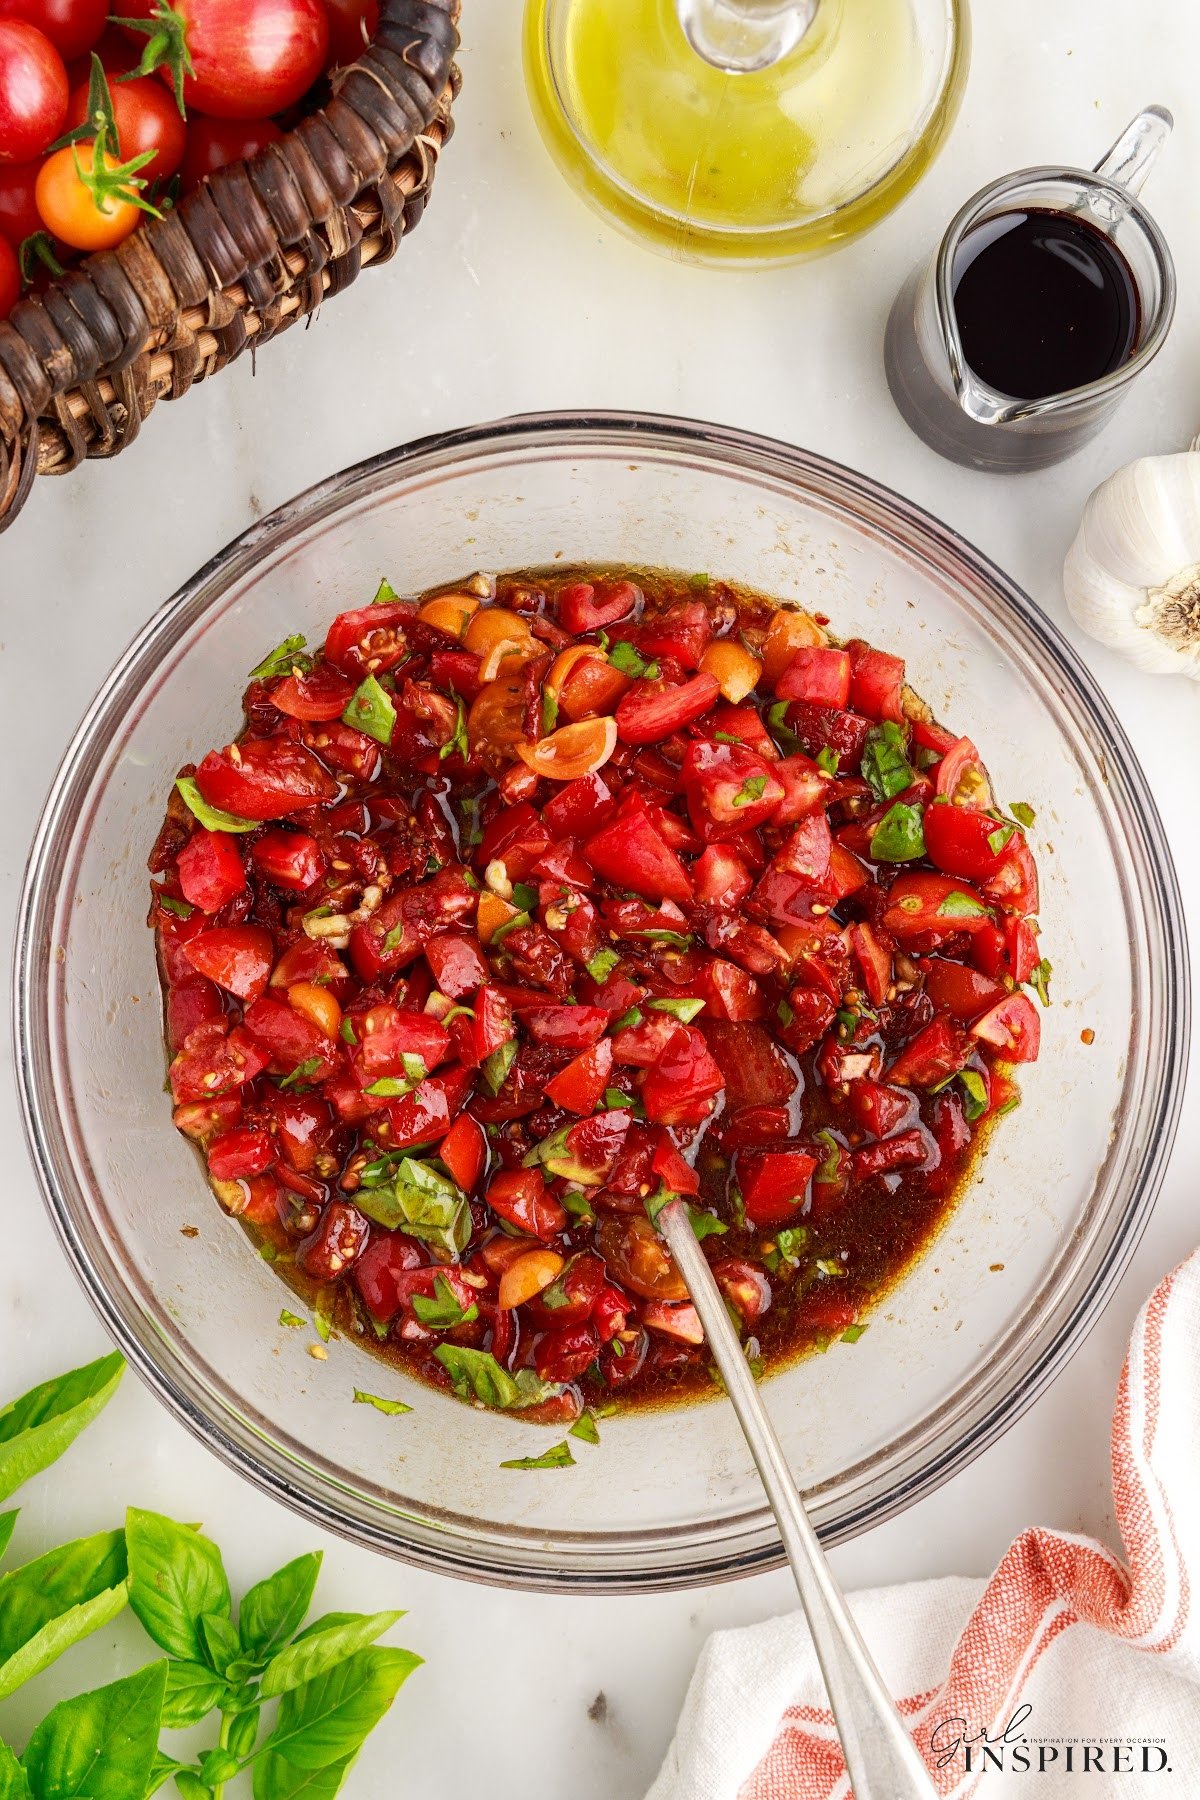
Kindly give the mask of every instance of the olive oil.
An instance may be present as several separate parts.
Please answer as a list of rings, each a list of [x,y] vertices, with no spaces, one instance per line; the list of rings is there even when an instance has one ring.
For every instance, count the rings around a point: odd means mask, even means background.
[[[929,100],[928,47],[920,43],[911,0],[820,0],[812,24],[792,51],[768,68],[744,74],[718,69],[698,55],[685,37],[673,0],[529,0],[526,21],[526,69],[538,122],[569,180],[624,224],[680,255],[763,259],[826,247],[881,217],[919,177],[954,112],[966,59],[965,28],[954,37],[944,89],[923,132],[916,129]]]

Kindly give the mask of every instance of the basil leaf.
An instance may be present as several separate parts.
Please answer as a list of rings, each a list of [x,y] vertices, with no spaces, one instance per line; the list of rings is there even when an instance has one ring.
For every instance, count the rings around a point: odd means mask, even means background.
[[[213,1800],[212,1792],[202,1781],[194,1769],[184,1766],[177,1770],[175,1774],[176,1785],[182,1800]]]
[[[1028,829],[1035,823],[1036,815],[1034,809],[1024,802],[1011,803],[1010,811],[1015,819],[1024,827]]]
[[[399,597],[392,585],[387,579],[382,578],[370,604],[384,604],[397,601]]]
[[[913,783],[914,773],[908,761],[906,740],[899,726],[894,721],[885,721],[869,730],[860,765],[861,773],[878,801],[891,800]]]
[[[129,1508],[125,1532],[129,1567],[131,1608],[153,1640],[172,1655],[197,1662],[207,1661],[200,1622],[203,1614],[231,1614],[230,1592],[219,1548],[200,1533],[157,1513]]]
[[[54,1707],[34,1732],[22,1757],[30,1787],[40,1800],[144,1800],[156,1752],[167,1665],[160,1660],[121,1680],[67,1700]]]
[[[610,949],[603,949],[590,958],[586,965],[587,971],[594,981],[601,984],[617,965],[620,959],[618,953]]]
[[[16,1521],[19,1515],[19,1508],[0,1514],[0,1557],[2,1557],[11,1538]]]
[[[390,745],[397,717],[396,709],[392,699],[373,674],[369,674],[354,692],[342,715],[342,722],[370,737],[385,747]]]
[[[295,1771],[318,1771],[345,1764],[389,1708],[401,1684],[422,1661],[406,1650],[377,1647],[360,1651],[315,1678],[284,1694],[275,1726],[260,1751],[254,1767],[254,1800],[274,1800],[306,1791],[296,1785]]]
[[[456,716],[452,734],[449,740],[438,749],[438,760],[442,761],[457,752],[465,759],[469,758],[470,748],[466,722],[467,718],[465,704],[461,696],[456,696]]]
[[[1032,971],[1030,977],[1030,983],[1034,988],[1043,1007],[1047,1007],[1051,1004],[1049,992],[1049,982],[1053,971],[1051,962],[1047,958],[1042,958]]]
[[[210,830],[232,833],[245,833],[258,829],[261,822],[247,819],[211,805],[204,800],[193,777],[181,776],[176,779],[175,786],[188,807],[201,825]]]
[[[414,1157],[403,1156],[389,1185],[360,1189],[355,1202],[367,1216],[390,1229],[402,1227],[406,1233],[451,1253],[461,1254],[470,1239],[471,1217],[468,1199],[450,1177]]]
[[[530,884],[522,882],[514,882],[512,889],[512,903],[520,910],[530,912],[538,905],[539,899],[538,889]]]
[[[8,1696],[74,1644],[116,1616],[126,1604],[126,1559],[122,1532],[102,1533],[63,1545],[0,1578],[0,1700]]]
[[[925,843],[923,831],[923,806],[900,802],[896,802],[878,823],[871,838],[870,855],[875,861],[905,862],[917,859],[925,854]]]
[[[262,1708],[256,1704],[239,1712],[229,1720],[225,1731],[226,1747],[239,1759],[249,1756],[257,1738]]]
[[[404,1616],[403,1611],[387,1611],[369,1615],[355,1615],[308,1633],[276,1654],[264,1671],[260,1691],[263,1699],[284,1694],[318,1678],[337,1665],[354,1656],[373,1643]]]
[[[355,1760],[357,1751],[321,1769],[311,1770],[296,1768],[282,1757],[270,1756],[254,1765],[254,1792],[257,1800],[332,1800],[341,1790],[346,1777]]]
[[[710,1235],[721,1235],[727,1232],[728,1226],[713,1213],[689,1204],[688,1212],[695,1237],[700,1241]]]
[[[185,920],[193,915],[196,909],[190,903],[156,890],[154,897],[160,907],[177,917]]]
[[[542,698],[541,725],[541,736],[548,736],[554,731],[557,725],[559,714],[559,705],[556,696],[548,690],[543,689]]]
[[[976,1070],[964,1069],[957,1074],[966,1095],[964,1110],[965,1116],[969,1122],[973,1122],[986,1112],[988,1103],[988,1087],[982,1076]]]
[[[302,653],[305,649],[306,639],[303,634],[296,634],[286,638],[269,653],[249,674],[249,680],[266,680],[285,673],[289,674],[298,669],[305,673],[312,667],[312,658]]]
[[[1010,823],[1002,823],[988,835],[987,842],[993,855],[999,855],[1016,833],[1016,826]]]
[[[31,1800],[30,1791],[24,1769],[9,1746],[0,1739],[0,1800]]]
[[[214,1789],[233,1778],[239,1771],[240,1764],[238,1757],[225,1748],[216,1747],[201,1753],[198,1766],[200,1778],[204,1786],[209,1789]]]
[[[773,703],[768,709],[767,720],[772,732],[787,754],[791,754],[799,748],[799,737],[788,725],[786,720],[789,704],[785,699]]]
[[[182,1729],[203,1719],[227,1697],[227,1682],[205,1665],[190,1660],[174,1659],[167,1663],[166,1685],[162,1708],[161,1723],[167,1729]]]
[[[561,1202],[568,1213],[585,1221],[595,1219],[595,1211],[585,1195],[580,1190],[569,1190],[560,1196]]]
[[[434,1279],[435,1298],[414,1294],[411,1302],[414,1314],[420,1323],[432,1329],[452,1329],[461,1324],[472,1322],[479,1317],[477,1306],[473,1301],[464,1309],[444,1274],[438,1273]]]
[[[414,1409],[410,1405],[399,1400],[387,1398],[369,1393],[359,1389],[353,1389],[353,1403],[368,1405],[389,1416],[398,1416],[409,1413]]]
[[[186,1766],[159,1751],[152,1764],[146,1787],[146,1800],[152,1800],[153,1796],[166,1781],[179,1772],[185,1770]],[[3,1790],[0,1788],[0,1800],[3,1800]]]
[[[691,935],[683,934],[664,928],[637,930],[626,933],[627,936],[644,939],[650,942],[662,943],[676,949],[685,950],[691,947],[694,940]]]
[[[372,1096],[389,1098],[402,1097],[412,1093],[425,1076],[421,1076],[414,1080],[396,1077],[381,1077],[364,1089],[364,1092]]]
[[[313,1056],[303,1060],[293,1070],[278,1081],[279,1091],[285,1091],[307,1081],[321,1068],[323,1059],[321,1056]]]
[[[631,1007],[613,1023],[610,1029],[613,1034],[618,1032],[633,1028],[641,1024],[644,1015],[637,1005]]]
[[[203,1642],[206,1662],[218,1675],[229,1676],[231,1665],[241,1659],[241,1646],[239,1636],[230,1616],[219,1611],[201,1613],[199,1620],[199,1634]]]
[[[666,1013],[686,1023],[694,1019],[705,1007],[704,999],[685,997],[678,999],[653,999],[648,1002],[649,1009]]]
[[[592,1445],[600,1445],[600,1435],[595,1415],[592,1410],[586,1408],[570,1428],[568,1435]]]
[[[565,1439],[540,1456],[511,1459],[500,1462],[500,1468],[531,1471],[575,1466],[575,1460]]]
[[[512,932],[531,923],[533,919],[528,911],[518,911],[494,931],[490,941],[492,945],[500,944]]]
[[[753,775],[746,778],[733,799],[733,807],[738,808],[748,805],[761,798],[765,790],[767,779],[766,775]]]
[[[536,1404],[561,1392],[561,1385],[541,1381],[531,1369],[523,1369],[514,1377],[498,1363],[491,1353],[451,1344],[442,1344],[434,1352],[435,1357],[448,1372],[457,1397],[467,1402],[476,1401],[487,1407],[505,1410],[517,1410]]]
[[[115,1390],[125,1365],[122,1357],[117,1352],[39,1385],[0,1411],[0,1502],[14,1492],[17,1488],[53,1463],[105,1406]]]
[[[978,917],[986,914],[989,910],[982,902],[972,896],[960,891],[953,891],[947,895],[939,905],[937,911],[939,917],[954,918]]]
[[[492,1096],[497,1096],[504,1086],[513,1062],[517,1056],[518,1048],[515,1039],[509,1039],[496,1050],[486,1057],[481,1066],[481,1074],[485,1085]]]
[[[845,1329],[841,1334],[841,1341],[852,1344],[857,1342],[868,1328],[868,1324],[853,1324]]]
[[[280,1313],[278,1322],[280,1326],[291,1328],[303,1328],[306,1322],[304,1318],[285,1308]]]
[[[626,640],[621,640],[614,644],[608,654],[608,662],[620,672],[633,678],[656,679],[660,673],[660,667],[657,662],[644,660],[633,644]]]
[[[840,767],[840,759],[839,754],[832,746],[826,745],[820,749],[815,759],[816,764],[822,773],[832,778],[837,778]]]

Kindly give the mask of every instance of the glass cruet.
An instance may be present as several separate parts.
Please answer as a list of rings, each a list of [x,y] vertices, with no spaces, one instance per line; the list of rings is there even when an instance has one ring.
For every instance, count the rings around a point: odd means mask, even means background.
[[[892,209],[928,167],[957,113],[970,53],[967,0],[526,0],[524,62],[533,109],[544,139],[566,177],[590,202],[634,234],[679,258],[711,262],[769,263],[825,250],[861,232]]]

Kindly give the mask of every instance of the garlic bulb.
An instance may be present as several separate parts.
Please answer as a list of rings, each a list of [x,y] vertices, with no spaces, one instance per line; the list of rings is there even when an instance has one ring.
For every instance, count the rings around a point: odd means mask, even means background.
[[[1187,452],[1141,458],[1114,473],[1092,492],[1064,566],[1064,593],[1073,618],[1092,636],[1127,655],[1137,666],[1150,672],[1183,674],[1200,681],[1200,442],[1198,438]]]

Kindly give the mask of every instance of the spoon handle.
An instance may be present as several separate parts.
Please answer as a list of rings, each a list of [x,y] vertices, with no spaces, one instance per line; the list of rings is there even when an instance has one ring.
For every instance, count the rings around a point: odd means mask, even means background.
[[[684,1202],[675,1199],[663,1208],[656,1220],[691,1295],[712,1352],[772,1506],[811,1632],[845,1757],[855,1800],[935,1800],[935,1788],[851,1615],[806,1512],[720,1292],[695,1235]]]

